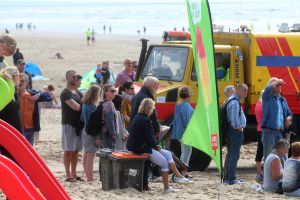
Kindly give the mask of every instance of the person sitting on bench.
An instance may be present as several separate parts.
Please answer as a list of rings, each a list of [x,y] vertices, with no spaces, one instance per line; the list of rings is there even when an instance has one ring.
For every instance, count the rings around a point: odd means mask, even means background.
[[[176,192],[176,190],[169,186],[168,178],[169,172],[169,167],[174,174],[175,174],[174,181],[180,183],[187,183],[192,182],[181,175],[178,171],[173,159],[171,152],[163,149],[159,146],[157,144],[153,127],[149,118],[153,111],[155,107],[155,102],[149,98],[145,98],[141,103],[138,110],[138,114],[135,115],[130,126],[130,132],[127,145],[128,150],[134,152],[132,153],[141,154],[146,153],[150,155],[149,160],[155,164],[161,167],[161,174],[163,181],[164,189],[165,193]]]

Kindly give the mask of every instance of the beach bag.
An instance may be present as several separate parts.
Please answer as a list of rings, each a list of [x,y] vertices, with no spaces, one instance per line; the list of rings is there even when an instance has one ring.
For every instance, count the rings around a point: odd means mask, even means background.
[[[98,135],[101,131],[104,124],[103,125],[102,118],[103,103],[107,101],[103,101],[99,103],[99,104],[93,112],[91,113],[86,126],[85,129],[86,133],[94,137]]]
[[[240,106],[239,115],[241,115],[241,105],[239,101],[235,98],[232,98],[230,99],[224,103],[220,109],[220,128],[222,141],[221,141],[223,146],[225,146],[227,143],[228,135],[228,131],[230,128],[230,123],[227,118],[227,105],[233,100],[237,100]]]

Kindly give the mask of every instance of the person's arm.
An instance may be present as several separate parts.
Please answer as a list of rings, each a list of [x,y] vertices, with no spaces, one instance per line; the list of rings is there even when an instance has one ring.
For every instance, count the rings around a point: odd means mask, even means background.
[[[236,100],[232,100],[232,101],[228,103],[227,108],[227,115],[232,127],[235,129],[238,129],[241,133],[243,130],[243,128],[240,122],[239,115],[240,109],[241,109],[238,101]]]
[[[160,125],[157,119],[157,116],[156,109],[154,109],[152,115],[150,117],[151,122],[152,120],[152,125],[156,134],[156,135],[161,132],[160,127]]]
[[[79,105],[76,101],[74,101],[73,99],[69,99],[64,102],[72,109],[76,111],[80,111],[81,109],[80,103]]]
[[[113,138],[115,139],[117,134],[116,131],[116,127],[114,113],[112,112],[105,112],[104,114],[104,118],[106,126],[107,129],[109,133],[112,137]]]
[[[272,177],[274,180],[278,180],[282,178],[283,176],[283,171],[280,160],[278,159],[274,159],[271,163],[271,173]]]
[[[152,124],[150,120],[145,120],[144,127],[144,134],[145,134],[148,145],[152,148],[155,149],[157,148],[157,142],[155,138],[155,134],[153,130]]]
[[[121,106],[121,115],[122,115],[124,120],[129,123],[130,121],[130,119],[129,114],[131,113],[127,113],[127,105],[123,99]]]
[[[271,84],[267,85],[266,89],[265,87],[263,94],[262,92],[262,100],[264,101],[268,100],[273,97],[273,86],[274,85]]]

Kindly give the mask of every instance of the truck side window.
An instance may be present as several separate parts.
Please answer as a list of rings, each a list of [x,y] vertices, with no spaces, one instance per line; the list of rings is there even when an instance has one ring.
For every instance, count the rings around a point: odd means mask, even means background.
[[[218,80],[227,81],[230,79],[230,53],[215,53],[215,63],[216,75]]]
[[[218,80],[227,81],[229,81],[230,77],[230,53],[215,53],[215,64],[216,72]],[[193,81],[197,81],[197,76],[194,63],[193,64],[192,69],[191,80]]]

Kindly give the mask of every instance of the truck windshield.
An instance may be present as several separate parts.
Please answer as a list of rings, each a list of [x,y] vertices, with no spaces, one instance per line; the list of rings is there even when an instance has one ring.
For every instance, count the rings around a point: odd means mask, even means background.
[[[175,46],[169,47],[166,46],[162,47],[154,47],[149,49],[151,52],[147,59],[141,74],[142,79],[146,77],[147,76],[154,76],[158,78],[159,80],[176,81],[182,81],[184,77],[187,60],[188,52],[189,49],[186,47],[173,47]]]

